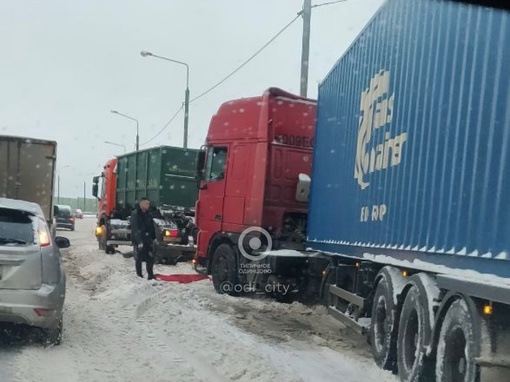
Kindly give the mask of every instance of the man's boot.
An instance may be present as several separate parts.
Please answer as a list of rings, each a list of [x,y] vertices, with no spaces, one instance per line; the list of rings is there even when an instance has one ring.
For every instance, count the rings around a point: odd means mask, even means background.
[[[154,263],[152,259],[148,260],[146,263],[146,268],[148,275],[148,280],[153,280],[155,279],[154,275],[153,270]]]
[[[135,262],[135,267],[137,276],[141,278],[143,278],[142,269],[142,265],[141,261],[137,259]]]

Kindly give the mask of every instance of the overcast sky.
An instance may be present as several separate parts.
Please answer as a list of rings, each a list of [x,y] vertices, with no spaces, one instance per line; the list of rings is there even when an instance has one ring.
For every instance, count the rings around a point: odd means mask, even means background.
[[[142,50],[189,63],[191,98],[200,94],[228,74],[250,56],[296,16],[302,7],[302,0],[74,0],[4,0],[0,4],[0,135],[13,135],[55,140],[59,143],[57,165],[61,178],[61,196],[83,196],[83,182],[87,181],[87,196],[90,197],[92,175],[98,173],[106,160],[123,152],[123,148],[105,144],[105,140],[125,145],[129,153],[135,148],[136,123],[109,112],[114,109],[140,120],[140,143],[144,144],[160,131],[184,101],[185,67],[154,58],[139,56]],[[190,106],[189,146],[197,148],[203,144],[210,119],[222,102],[231,99],[259,95],[268,87],[276,86],[294,93],[299,93],[302,20],[298,20],[256,58],[225,83]],[[367,23],[384,0],[348,0],[343,3],[313,9],[308,97],[317,97],[317,86]],[[161,145],[183,145],[183,115],[182,111],[163,133],[142,148]],[[320,4],[331,0],[313,0],[312,4]]]

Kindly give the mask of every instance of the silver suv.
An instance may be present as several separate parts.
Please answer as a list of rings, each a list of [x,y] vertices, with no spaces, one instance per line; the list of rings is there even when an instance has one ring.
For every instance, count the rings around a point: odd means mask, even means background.
[[[0,323],[25,324],[43,329],[45,345],[59,345],[62,339],[63,323],[62,319],[66,288],[66,278],[61,259],[59,248],[64,248],[70,245],[69,240],[62,237],[53,237],[39,205],[34,203],[18,200],[0,198]]]

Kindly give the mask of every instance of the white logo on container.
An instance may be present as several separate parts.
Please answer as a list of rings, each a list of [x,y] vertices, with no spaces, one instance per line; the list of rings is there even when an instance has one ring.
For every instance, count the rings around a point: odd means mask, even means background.
[[[382,70],[370,80],[370,86],[366,90],[362,91],[361,98],[359,123],[354,176],[362,190],[366,189],[370,184],[367,178],[369,174],[386,169],[400,164],[403,144],[407,139],[407,133],[403,133],[397,136],[391,137],[391,132],[386,132],[382,143],[371,145],[374,131],[384,127],[392,122],[393,115],[394,93],[389,94],[390,72]]]

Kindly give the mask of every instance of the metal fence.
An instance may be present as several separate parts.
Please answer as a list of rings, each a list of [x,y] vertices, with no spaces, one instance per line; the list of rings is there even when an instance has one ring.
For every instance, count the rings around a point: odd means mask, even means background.
[[[63,205],[68,205],[74,209],[80,209],[84,212],[96,213],[97,209],[97,199],[79,197],[77,198],[59,197],[61,198],[54,197],[53,201],[54,205],[58,204]]]

